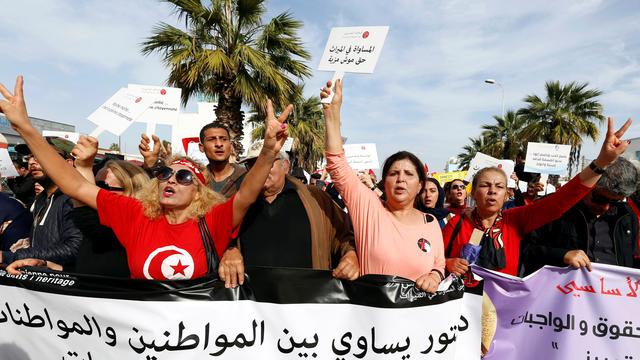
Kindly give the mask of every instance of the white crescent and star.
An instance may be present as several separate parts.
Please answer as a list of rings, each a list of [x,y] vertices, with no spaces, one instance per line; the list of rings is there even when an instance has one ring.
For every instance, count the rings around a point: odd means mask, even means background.
[[[185,250],[172,245],[158,248],[149,254],[143,266],[143,272],[146,279],[155,280],[179,280],[192,278],[194,271],[194,262],[192,256]]]

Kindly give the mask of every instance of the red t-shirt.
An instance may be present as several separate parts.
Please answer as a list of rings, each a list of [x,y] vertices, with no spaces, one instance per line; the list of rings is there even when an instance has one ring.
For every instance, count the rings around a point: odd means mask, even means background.
[[[527,206],[521,206],[502,211],[502,238],[506,261],[506,266],[496,271],[517,276],[520,250],[520,241],[525,235],[542,226],[560,217],[583,198],[591,189],[581,183],[580,179],[576,176],[564,186],[554,193],[539,200]],[[459,231],[451,246],[451,254],[447,257],[454,258],[459,257],[462,247],[468,243],[474,229],[474,225],[470,218],[465,215]],[[448,222],[443,231],[444,249],[448,249],[451,236],[456,225],[461,219],[457,216]]]
[[[157,219],[150,219],[145,216],[142,204],[136,199],[112,193],[101,189],[97,197],[98,212],[101,224],[111,227],[126,251],[132,278],[162,280],[176,280],[203,277],[207,271],[206,255],[197,221],[193,219],[181,224],[169,224],[164,216]],[[233,197],[226,202],[212,208],[205,216],[205,220],[214,242],[217,255],[221,257],[233,237],[237,236],[238,226],[234,229],[232,225]]]

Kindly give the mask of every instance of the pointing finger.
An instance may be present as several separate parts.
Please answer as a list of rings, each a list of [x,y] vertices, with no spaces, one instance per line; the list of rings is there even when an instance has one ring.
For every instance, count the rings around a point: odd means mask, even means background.
[[[267,99],[266,108],[267,115],[267,119],[273,119],[275,118],[273,106],[272,101],[269,99]]]
[[[18,75],[15,86],[14,91],[15,96],[20,97],[18,98],[23,98],[23,77],[22,75]]]
[[[632,121],[632,120],[630,117],[616,133],[615,132],[616,137],[621,138],[631,125]]]
[[[0,83],[0,94],[1,94],[8,100],[10,100],[13,96],[4,85]]]
[[[282,123],[285,122],[288,117],[293,110],[294,109],[293,105],[289,104],[285,109],[278,119],[278,121]]]
[[[614,134],[613,123],[613,118],[611,117],[607,117],[607,139],[610,135]]]
[[[335,90],[336,96],[340,97],[342,94],[342,79],[337,79],[336,81],[336,85]]]

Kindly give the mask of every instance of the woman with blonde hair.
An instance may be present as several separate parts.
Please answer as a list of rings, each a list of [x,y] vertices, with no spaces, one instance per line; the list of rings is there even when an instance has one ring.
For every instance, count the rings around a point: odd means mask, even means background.
[[[155,198],[143,195],[141,201],[104,190],[89,182],[75,170],[64,166],[60,157],[46,142],[29,121],[23,95],[23,77],[18,76],[13,94],[0,84],[0,92],[6,100],[0,100],[0,109],[11,123],[13,128],[21,135],[49,175],[65,194],[97,210],[101,224],[111,227],[126,250],[132,277],[162,280],[190,279],[215,273],[216,262],[237,232],[239,226],[250,205],[254,202],[260,193],[274,161],[288,135],[287,125],[283,123],[293,108],[290,104],[279,118],[275,117],[271,102],[267,101],[266,129],[263,148],[255,164],[247,175],[238,192],[226,202],[216,204],[215,200],[207,204],[208,192],[205,176],[198,164],[186,158],[174,160],[168,165],[157,170],[152,185]],[[200,198],[204,200],[205,206],[192,205],[192,201],[198,204]]]
[[[149,184],[150,179],[146,172],[139,166],[124,160],[108,160],[102,169],[111,171],[113,174],[121,184],[123,189],[122,195],[138,198],[140,191]]]

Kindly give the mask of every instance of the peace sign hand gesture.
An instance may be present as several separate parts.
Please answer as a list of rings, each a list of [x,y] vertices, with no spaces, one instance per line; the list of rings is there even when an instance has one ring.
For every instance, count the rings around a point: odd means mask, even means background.
[[[271,100],[267,100],[266,108],[267,112],[267,116],[265,120],[265,127],[266,129],[264,137],[263,150],[271,151],[273,154],[277,154],[281,149],[288,136],[288,126],[285,122],[289,115],[293,109],[293,105],[289,104],[281,114],[276,118]]]
[[[612,164],[619,156],[625,152],[630,142],[627,140],[621,140],[622,137],[630,126],[633,121],[629,118],[619,130],[614,132],[613,122],[613,118],[609,117],[608,120],[607,132],[599,154],[596,160],[596,165],[602,168]]]

